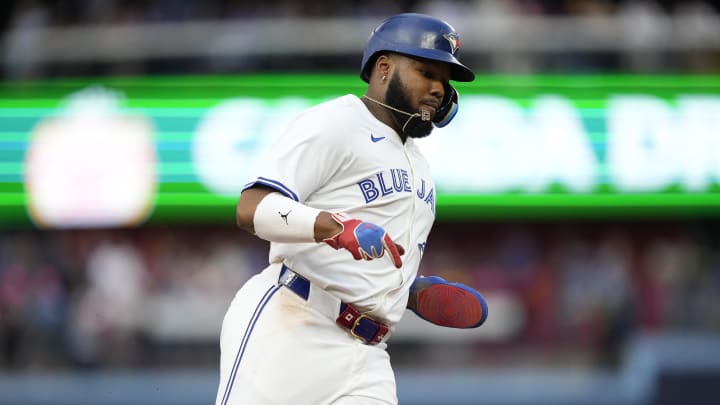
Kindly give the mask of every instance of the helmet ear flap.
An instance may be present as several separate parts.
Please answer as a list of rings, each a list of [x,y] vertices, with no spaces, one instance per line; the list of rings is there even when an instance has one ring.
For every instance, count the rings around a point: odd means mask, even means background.
[[[450,122],[456,115],[458,110],[458,94],[454,87],[449,84],[445,84],[445,93],[442,104],[438,109],[434,118],[433,121],[435,127],[441,128],[449,124]]]

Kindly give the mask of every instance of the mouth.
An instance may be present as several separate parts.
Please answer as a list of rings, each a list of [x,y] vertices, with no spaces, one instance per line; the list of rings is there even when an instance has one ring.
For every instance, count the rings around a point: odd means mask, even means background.
[[[438,101],[434,99],[429,99],[421,101],[421,105],[427,106],[433,108],[433,109],[437,109],[439,106],[439,101]]]
[[[436,113],[438,107],[436,104],[432,103],[425,102],[420,105],[419,111],[420,110],[429,112],[433,117]]]

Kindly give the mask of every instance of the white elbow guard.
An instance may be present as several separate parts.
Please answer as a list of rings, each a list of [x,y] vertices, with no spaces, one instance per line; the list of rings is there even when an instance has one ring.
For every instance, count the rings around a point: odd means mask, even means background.
[[[284,196],[276,191],[265,196],[257,206],[254,215],[253,222],[255,233],[258,237],[272,242],[291,243],[315,243],[314,230],[315,222],[320,210],[309,207]]]

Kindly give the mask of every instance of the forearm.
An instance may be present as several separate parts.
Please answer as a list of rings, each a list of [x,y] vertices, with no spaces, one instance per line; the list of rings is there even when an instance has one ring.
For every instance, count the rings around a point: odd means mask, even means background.
[[[263,188],[252,188],[243,192],[237,210],[237,223],[240,228],[268,241],[291,243],[303,243],[320,242],[337,234],[342,231],[342,226],[332,218],[331,213],[313,208],[285,197],[271,189]]]

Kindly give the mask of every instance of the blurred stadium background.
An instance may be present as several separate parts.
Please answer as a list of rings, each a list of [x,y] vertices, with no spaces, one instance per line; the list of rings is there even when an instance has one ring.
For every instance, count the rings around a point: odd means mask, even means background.
[[[410,313],[390,343],[402,404],[716,404],[720,396],[720,1],[542,0],[369,1],[215,0],[211,1],[27,0],[0,3],[0,404],[212,404],[217,383],[218,337],[224,309],[240,285],[267,262],[267,245],[234,228],[234,205],[248,165],[292,114],[327,97],[364,91],[356,72],[369,30],[389,15],[409,10],[448,19],[462,34],[462,60],[479,74],[477,82],[459,86],[462,112],[453,125],[434,134],[425,145],[438,177],[438,219],[420,272],[466,282],[488,295],[491,313],[487,324],[475,331],[447,331],[425,325]]]

